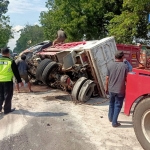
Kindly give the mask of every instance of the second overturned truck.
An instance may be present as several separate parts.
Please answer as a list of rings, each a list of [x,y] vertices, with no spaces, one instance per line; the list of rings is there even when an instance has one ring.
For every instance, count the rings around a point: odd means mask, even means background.
[[[102,97],[106,97],[105,90],[104,91],[105,83],[105,78],[108,65],[114,61],[114,55],[117,50],[116,44],[114,38],[115,37],[108,37],[101,40],[89,41],[77,42],[61,44],[54,47],[50,46],[46,48],[44,48],[39,51],[35,51],[31,49],[23,52],[20,54],[26,54],[28,63],[30,67],[29,74],[38,81],[40,81],[49,86],[53,88],[57,88],[65,90],[71,92],[73,99],[78,101],[85,102],[92,96],[98,95]]]

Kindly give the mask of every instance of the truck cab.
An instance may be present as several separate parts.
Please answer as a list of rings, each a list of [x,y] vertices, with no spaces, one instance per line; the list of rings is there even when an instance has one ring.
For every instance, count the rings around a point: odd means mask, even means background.
[[[125,103],[124,112],[126,115],[130,115],[130,113],[133,109],[133,122],[134,130],[138,140],[143,148],[145,149],[143,150],[149,150],[150,148],[150,70],[146,69],[143,67],[139,68],[134,68],[132,72],[129,72],[127,77],[126,92]]]

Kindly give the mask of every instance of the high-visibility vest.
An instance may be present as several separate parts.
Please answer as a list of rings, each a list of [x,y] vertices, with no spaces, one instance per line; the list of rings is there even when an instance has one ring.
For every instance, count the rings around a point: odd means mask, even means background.
[[[2,57],[0,59],[0,82],[4,82],[11,81],[13,80],[13,76],[14,76],[11,66],[12,64],[12,60],[8,58]]]

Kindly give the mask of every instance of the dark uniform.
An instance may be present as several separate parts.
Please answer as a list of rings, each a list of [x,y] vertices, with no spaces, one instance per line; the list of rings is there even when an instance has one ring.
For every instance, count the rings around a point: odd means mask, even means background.
[[[19,74],[17,66],[14,60],[13,60],[8,57],[4,56],[0,58],[0,111],[2,111],[2,106],[5,101],[4,110],[4,114],[6,114],[10,112],[11,112],[11,106],[13,94],[13,76],[15,76],[18,82],[19,83],[23,82],[22,81]]]

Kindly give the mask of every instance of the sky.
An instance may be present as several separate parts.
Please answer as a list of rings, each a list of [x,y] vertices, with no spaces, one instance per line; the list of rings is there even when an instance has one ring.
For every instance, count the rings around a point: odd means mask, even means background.
[[[8,11],[6,15],[10,16],[10,25],[13,26],[14,35],[14,39],[10,39],[8,45],[12,51],[15,47],[16,41],[20,36],[20,33],[16,31],[18,31],[24,27],[27,24],[31,25],[40,24],[39,22],[39,18],[41,11],[47,11],[47,8],[45,7],[47,0],[9,0],[9,2],[10,2],[8,7]]]

